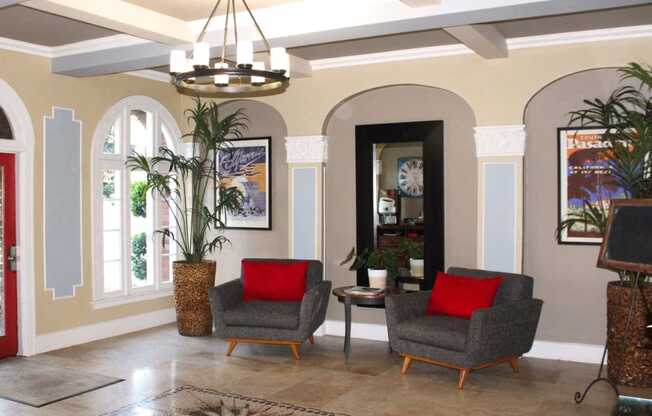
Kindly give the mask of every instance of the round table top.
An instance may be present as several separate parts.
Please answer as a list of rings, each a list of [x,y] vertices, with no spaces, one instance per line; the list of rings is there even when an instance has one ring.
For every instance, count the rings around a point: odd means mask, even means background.
[[[351,300],[351,304],[359,304],[371,305],[375,304],[380,305],[384,304],[385,296],[388,294],[398,294],[405,293],[405,290],[397,288],[386,288],[384,291],[377,294],[359,294],[347,293],[346,290],[355,286],[345,286],[333,289],[332,294],[337,297],[340,302],[344,302],[348,296]]]

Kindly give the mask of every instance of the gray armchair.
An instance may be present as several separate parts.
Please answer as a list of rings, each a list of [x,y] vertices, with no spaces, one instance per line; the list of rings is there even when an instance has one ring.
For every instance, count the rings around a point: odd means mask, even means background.
[[[242,302],[243,289],[242,278],[230,281],[210,289],[209,294],[216,335],[229,341],[228,357],[239,343],[249,343],[283,345],[289,346],[295,359],[300,360],[300,345],[307,340],[314,344],[313,334],[325,320],[331,286],[331,281],[323,281],[323,267],[321,261],[309,260],[306,282],[306,290],[303,300],[299,302],[253,301]],[[285,263],[299,261],[286,259],[246,259],[250,261],[280,262]]]
[[[502,363],[509,362],[515,372],[518,372],[518,358],[531,349],[538,323],[543,302],[532,297],[533,289],[533,280],[530,276],[480,270],[457,268],[449,268],[448,274],[478,278],[501,276],[505,278],[498,289],[493,307],[476,310],[470,320],[447,316],[429,315],[425,313],[431,291],[425,291],[388,296],[386,300],[386,314],[390,347],[404,358],[402,374],[407,372],[413,360],[459,370],[458,388],[462,390],[470,372]]]

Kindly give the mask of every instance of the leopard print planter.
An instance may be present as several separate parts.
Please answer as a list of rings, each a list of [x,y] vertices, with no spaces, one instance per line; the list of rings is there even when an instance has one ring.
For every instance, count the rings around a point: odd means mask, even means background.
[[[208,296],[208,290],[215,285],[216,263],[213,261],[204,261],[200,263],[190,263],[176,260],[173,264],[174,280],[174,295],[178,330],[180,335],[187,336],[207,336],[212,334],[213,322]]]
[[[607,307],[608,329],[608,374],[610,379],[618,384],[634,387],[652,387],[652,349],[651,340],[646,337],[645,329],[646,323],[646,310],[640,290],[638,291],[630,325],[626,333],[626,324],[629,316],[631,288],[625,287],[619,282],[609,282],[607,290],[608,303]],[[652,309],[652,285],[645,285],[642,291],[647,302],[648,308]]]

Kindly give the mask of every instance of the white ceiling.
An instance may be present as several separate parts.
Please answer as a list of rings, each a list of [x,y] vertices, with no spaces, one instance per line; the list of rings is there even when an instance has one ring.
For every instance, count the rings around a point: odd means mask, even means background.
[[[521,37],[619,27],[646,25],[652,24],[652,5],[641,6],[547,17],[498,22],[494,23],[497,29],[507,38]],[[424,31],[330,43],[305,46],[290,49],[291,53],[304,59],[311,60],[347,56],[424,47],[457,44],[459,41],[440,28],[434,30]]]
[[[447,32],[460,33],[453,30],[455,26],[492,26],[498,42],[504,44],[506,38],[640,25],[652,25],[652,2],[648,0],[457,0],[425,1],[432,6],[410,8],[405,0],[247,0],[273,46],[286,46],[295,57],[312,60],[433,46],[460,44],[458,40]],[[0,8],[0,37],[52,47],[124,33],[132,36],[128,43],[105,41],[98,48],[79,50],[67,45],[67,50],[76,51],[55,57],[52,64],[53,72],[76,76],[87,76],[159,67],[166,64],[171,47],[188,47],[203,25],[203,21],[214,5],[214,0],[83,0],[24,0],[23,5]],[[213,46],[213,56],[220,52],[223,16],[218,16],[205,37]],[[240,37],[253,39],[259,52],[262,45],[250,20],[241,15],[237,18]],[[463,39],[468,47],[480,53],[467,39]],[[222,13],[227,0],[222,0]]]
[[[161,13],[166,14],[185,21],[192,21],[202,19],[206,19],[215,5],[217,0],[124,0],[130,3]],[[252,10],[262,8],[280,5],[282,4],[303,1],[301,0],[247,0],[247,4]],[[217,15],[225,14],[227,5],[227,0],[222,0],[218,9]],[[239,12],[244,9],[240,0],[236,0],[236,7]]]

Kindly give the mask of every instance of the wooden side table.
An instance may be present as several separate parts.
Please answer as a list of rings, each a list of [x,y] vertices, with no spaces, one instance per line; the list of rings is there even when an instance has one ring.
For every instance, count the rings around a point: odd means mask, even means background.
[[[381,307],[385,307],[385,296],[389,294],[398,294],[406,292],[399,288],[388,288],[383,292],[377,294],[367,295],[349,293],[346,291],[354,286],[346,286],[333,289],[332,294],[337,297],[339,302],[343,303],[345,307],[345,334],[344,351],[347,363],[350,355],[351,321],[351,305]]]

